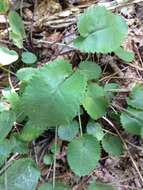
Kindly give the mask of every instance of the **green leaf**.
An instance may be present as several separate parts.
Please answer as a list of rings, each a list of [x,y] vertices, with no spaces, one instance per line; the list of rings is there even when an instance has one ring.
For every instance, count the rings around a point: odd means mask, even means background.
[[[0,142],[0,165],[4,163],[11,152],[12,150],[12,146],[10,142],[6,139],[5,139],[1,141]]]
[[[96,166],[100,158],[100,145],[96,138],[92,136],[86,134],[86,135],[76,138],[71,142],[69,143],[68,148],[67,157],[69,165],[71,169],[76,175],[81,176],[89,175]]]
[[[35,121],[33,124],[33,122],[29,120],[24,127],[21,134],[19,138],[24,141],[31,141],[35,139],[41,135],[43,133],[47,126],[45,125],[39,124],[37,123],[36,125]]]
[[[53,156],[51,155],[46,155],[43,157],[43,161],[45,165],[51,165],[53,161]]]
[[[3,92],[2,93],[3,95],[10,104],[11,108],[15,111],[19,112],[21,103],[20,102],[20,98],[18,94],[14,91],[12,90],[14,89],[5,89],[1,91]]]
[[[25,33],[24,27],[22,19],[17,12],[13,11],[10,11],[8,15],[8,18],[9,22],[12,32],[22,37],[22,38],[26,36]]]
[[[53,190],[52,187],[53,189],[52,183],[45,183],[41,185],[38,189],[39,190]]]
[[[75,136],[76,138],[77,133],[78,135],[79,129],[79,125],[77,121],[73,121],[67,125],[63,125],[58,128],[58,134],[59,138],[66,141],[71,141]]]
[[[102,140],[102,145],[105,151],[109,154],[113,156],[118,156],[122,154],[123,152],[123,144],[120,138],[116,136],[114,136],[110,134],[106,134]]]
[[[0,65],[5,65],[3,66],[8,65],[9,65],[14,62],[17,61],[19,56],[18,56],[17,52],[13,50],[10,50],[6,47],[2,47],[1,45],[0,50]]]
[[[96,182],[92,182],[94,183],[91,183],[87,189],[88,190],[114,190],[114,188],[110,185],[102,183]]]
[[[12,109],[11,110],[15,112],[16,116],[16,122],[20,123],[21,122],[24,120],[25,116],[25,115],[22,108],[21,104],[21,100],[18,94],[12,89],[7,88],[7,89],[2,90],[2,93],[4,97],[8,102],[10,105],[8,106]]]
[[[127,51],[124,49],[120,47],[118,49],[113,52],[121,59],[127,62],[132,62],[133,61],[135,57],[134,52],[131,52]]]
[[[101,117],[105,114],[108,107],[108,103],[104,89],[98,85],[94,83],[90,83],[92,84],[89,84],[87,89],[87,93],[82,103],[84,108],[91,117],[91,118],[95,119],[99,119]]]
[[[16,117],[14,112],[10,111],[5,111],[1,113],[0,114],[0,140],[4,139],[8,134],[11,130],[13,125],[16,120]]]
[[[12,152],[15,153],[24,154],[29,152],[28,145],[28,143],[26,143],[20,140],[18,135],[16,134],[15,134],[9,139],[11,140],[9,140],[12,146]]]
[[[128,27],[125,21],[121,16],[114,14],[110,11],[105,8],[105,7],[96,6],[92,6],[85,10],[85,11],[80,17],[78,23],[78,30],[80,34],[80,38],[79,36],[75,41],[75,46],[84,52],[88,52],[95,53],[95,52],[100,53],[106,53],[114,51],[119,48],[127,34],[128,28]]]
[[[103,136],[104,138],[104,133],[101,125],[99,125],[101,124],[93,121],[91,123],[90,121],[87,125],[86,130],[87,128],[87,133],[94,136],[95,137],[96,137],[98,141],[102,140]]]
[[[40,186],[41,187],[37,190],[71,190],[71,188],[70,188],[66,185],[60,182],[56,182],[55,187],[56,188],[53,188],[53,184],[51,183],[46,183]]]
[[[133,89],[130,95],[130,99],[129,97],[127,100],[128,105],[132,106],[134,108],[143,110],[143,86],[141,85],[136,85]]]
[[[34,74],[35,74],[37,70],[38,69],[29,67],[27,68],[23,68],[18,70],[16,74],[16,76],[17,76],[19,80],[27,82],[31,79]]]
[[[6,13],[8,11],[9,7],[10,3],[9,5],[9,0],[0,0],[0,14]]]
[[[81,63],[80,61],[79,67],[80,71],[82,71],[85,76],[86,76],[88,80],[97,79],[101,76],[102,71],[99,65],[94,62],[90,61],[82,61]]]
[[[60,148],[61,148],[59,144],[56,144],[54,143],[52,144],[50,149],[53,154],[56,154],[60,152]]]
[[[22,55],[22,62],[29,65],[32,64],[36,63],[37,61],[37,57],[34,53],[28,52],[23,52]]]
[[[40,173],[38,169],[37,169],[33,160],[29,158],[24,158],[26,159],[22,159],[15,161],[13,165],[7,169],[6,173],[7,179],[7,190],[35,190],[40,176]],[[0,189],[5,189],[5,175],[4,175],[0,177]]]
[[[54,61],[46,65],[42,68],[36,72],[36,73],[29,82],[26,88],[22,98],[23,110],[32,122],[37,124],[49,126],[54,126],[63,125],[68,123],[76,116],[78,111],[79,111],[81,102],[83,99],[85,92],[87,82],[84,76],[78,71],[73,72],[71,66],[68,61],[58,60],[60,61]]]
[[[125,131],[135,135],[140,135],[141,129],[143,127],[142,122],[143,124],[143,111],[137,110],[130,108],[129,107],[126,111],[128,112],[122,112],[121,117],[120,116],[122,126],[125,130]]]
[[[24,37],[23,37],[19,34],[15,33],[11,31],[9,33],[9,37],[12,41],[13,40],[14,45],[18,47],[19,48],[23,48],[23,43]]]
[[[7,111],[8,111],[10,107],[8,106],[10,105],[6,103],[8,102],[2,101],[0,101],[0,112]]]
[[[10,33],[11,40],[12,39],[17,47],[22,48],[23,48],[23,41],[26,36],[23,22],[21,18],[18,13],[14,11],[10,11],[8,15],[8,19],[11,30]]]

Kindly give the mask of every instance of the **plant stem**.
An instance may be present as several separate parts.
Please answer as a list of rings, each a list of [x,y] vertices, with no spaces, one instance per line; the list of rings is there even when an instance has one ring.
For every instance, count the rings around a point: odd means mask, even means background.
[[[55,181],[56,167],[56,157],[57,143],[57,129],[58,129],[56,125],[55,134],[55,147],[54,158],[53,171],[53,189],[55,189]]]
[[[4,71],[13,75],[16,76],[16,74],[11,71],[8,69],[7,69],[2,65],[0,65],[0,69],[4,70]]]

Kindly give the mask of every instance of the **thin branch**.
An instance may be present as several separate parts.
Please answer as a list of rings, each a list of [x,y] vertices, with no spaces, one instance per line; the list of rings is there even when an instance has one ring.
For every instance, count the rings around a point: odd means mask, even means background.
[[[58,129],[56,125],[55,134],[55,147],[54,158],[53,171],[53,189],[55,189],[55,182],[56,168],[56,157],[57,143],[57,131]]]

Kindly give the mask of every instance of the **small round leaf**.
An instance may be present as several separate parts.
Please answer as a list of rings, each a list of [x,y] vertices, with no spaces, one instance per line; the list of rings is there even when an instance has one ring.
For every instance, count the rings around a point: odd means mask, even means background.
[[[102,145],[105,151],[109,154],[113,156],[118,156],[122,154],[123,152],[123,144],[119,137],[111,135],[112,134],[106,134],[102,140]]]
[[[63,140],[70,141],[75,137],[76,137],[77,133],[78,135],[79,129],[79,123],[78,125],[77,121],[74,121],[72,122],[68,125],[63,125],[58,128],[58,134],[59,138]]]
[[[60,153],[60,146],[57,144],[53,143],[51,147],[51,152],[54,154],[58,153],[59,151]]]
[[[140,132],[142,127],[143,119],[143,111],[138,110],[130,108],[128,108],[127,110],[127,114],[126,112],[122,112],[120,119],[121,121],[122,126],[125,130],[125,131],[135,135],[140,135]]]
[[[130,98],[127,99],[128,106],[129,105],[134,108],[138,109],[143,110],[143,86],[141,85],[136,85],[133,89],[130,95]]]
[[[53,159],[52,155],[45,155],[43,159],[45,165],[51,165],[53,161]]]
[[[89,122],[87,125],[87,133],[91,135],[92,135],[97,138],[98,141],[102,140],[103,136],[104,138],[104,133],[102,127],[99,123],[95,122]]]
[[[28,64],[33,64],[37,62],[37,56],[34,54],[30,52],[23,52],[22,55],[22,59],[23,63]]]
[[[96,166],[100,158],[100,145],[96,138],[90,135],[87,135],[86,133],[86,135],[79,137],[75,139],[68,145],[68,149],[67,156],[68,162],[71,169],[76,175],[81,176],[89,175]]]
[[[79,68],[87,78],[88,80],[97,79],[100,77],[102,72],[100,66],[94,62],[90,61],[83,61],[81,62],[80,63]]]

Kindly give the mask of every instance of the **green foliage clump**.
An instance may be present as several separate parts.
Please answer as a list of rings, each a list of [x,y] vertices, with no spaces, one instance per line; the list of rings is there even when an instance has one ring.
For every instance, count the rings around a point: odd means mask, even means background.
[[[114,89],[115,91],[120,87],[115,83],[110,83],[103,86],[99,79],[102,77],[102,70],[98,63],[88,60],[80,62],[78,66],[74,69],[68,60],[55,60],[46,64],[40,68],[31,68],[33,67],[22,68],[17,71],[16,75],[20,83],[18,93],[13,89],[3,89],[2,96],[0,102],[0,166],[4,164],[11,154],[16,153],[27,155],[29,149],[28,144],[40,136],[46,130],[50,128],[56,129],[58,138],[68,143],[67,156],[67,161],[71,170],[78,176],[82,176],[89,175],[97,166],[101,156],[101,147],[110,155],[115,156],[123,154],[123,144],[119,137],[109,134],[103,128],[99,119],[106,115],[108,109],[115,94]],[[80,50],[86,53],[109,53],[114,52],[117,56],[125,61],[130,62],[134,59],[134,53],[125,51],[121,46],[126,36],[128,27],[124,19],[120,16],[115,14],[103,7],[97,6],[92,6],[85,11],[79,18],[78,25],[78,31],[80,35],[74,42],[74,45]],[[40,175],[39,169],[35,166],[35,162],[30,158],[23,158],[14,162],[14,164],[7,169],[6,173],[8,180],[6,190],[34,190],[37,186]],[[139,85],[134,88],[127,100],[128,107],[121,115],[121,124],[126,131],[143,137],[142,116],[143,118],[143,87]],[[4,13],[8,12],[8,21],[10,28],[10,38],[17,47],[21,49],[25,49],[23,45],[26,35],[22,19],[16,11],[9,11],[9,6],[8,1],[0,1],[0,13]],[[15,62],[20,58],[23,63],[30,65],[38,61],[36,55],[30,52],[24,50],[19,56],[16,51],[8,49],[7,47],[0,47],[0,65],[5,66]],[[43,162],[48,166],[54,164],[56,154],[60,152],[60,148],[54,142],[50,149],[51,153],[44,156]],[[54,188],[52,183],[46,183],[39,187],[39,190],[55,189],[57,190],[70,190],[68,186],[60,182],[56,182]],[[112,186],[94,182],[86,189],[91,190],[113,190]],[[89,119],[87,126],[82,126],[81,116],[84,114],[88,115]],[[5,175],[0,176],[0,189],[5,189]],[[13,126],[17,123],[23,125],[17,134]],[[82,113],[79,112],[82,108]]]

